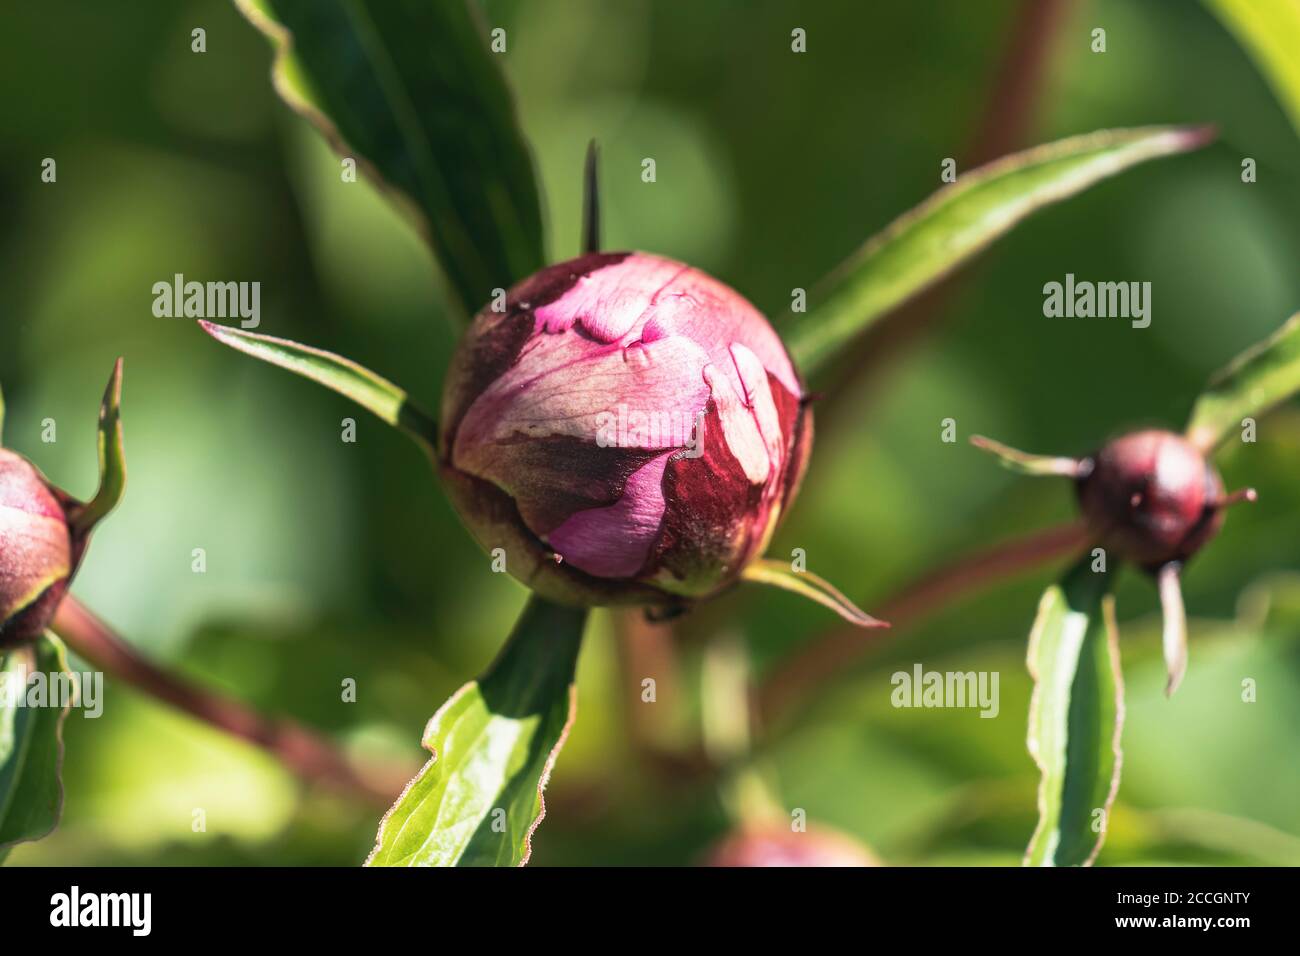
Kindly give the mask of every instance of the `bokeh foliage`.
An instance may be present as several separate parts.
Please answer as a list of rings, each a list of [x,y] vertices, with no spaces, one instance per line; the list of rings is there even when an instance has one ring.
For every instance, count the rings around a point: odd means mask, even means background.
[[[523,589],[489,570],[409,441],[324,391],[217,348],[187,321],[153,318],[151,284],[173,276],[262,281],[263,332],[311,342],[380,370],[434,408],[453,339],[443,284],[413,230],[367,184],[340,184],[337,158],[271,91],[268,46],[224,1],[102,5],[56,1],[7,9],[0,268],[6,295],[0,368],[8,404],[6,440],[74,494],[94,491],[93,415],[103,369],[123,353],[131,487],[114,519],[99,531],[75,591],[149,652],[274,710],[317,724],[362,749],[417,759],[419,730],[437,705],[488,663],[523,605]],[[1027,145],[1102,127],[1215,122],[1221,138],[1202,152],[1141,167],[1033,219],[980,260],[947,301],[938,332],[839,394],[825,414],[805,489],[773,550],[799,548],[868,612],[899,585],[950,555],[1071,515],[1065,483],[1022,481],[989,465],[963,438],[979,431],[1024,447],[1077,455],[1134,423],[1179,427],[1208,375],[1300,305],[1300,143],[1266,81],[1215,18],[1196,3],[1103,0],[1080,4],[1058,33]],[[1016,3],[855,4],[565,0],[563,18],[547,3],[487,1],[485,19],[511,36],[505,65],[543,184],[549,250],[558,257],[578,251],[582,154],[591,136],[601,141],[606,243],[685,258],[733,285],[772,316],[887,222],[935,189],[942,158],[963,155],[983,109]],[[1260,504],[1238,510],[1185,577],[1193,662],[1177,698],[1165,701],[1154,591],[1130,573],[1120,580],[1118,607],[1128,697],[1124,778],[1102,862],[1300,862],[1300,771],[1293,759],[1300,719],[1300,587],[1300,421],[1294,403],[1261,424],[1257,445],[1231,445],[1222,460],[1227,486],[1256,485]],[[762,751],[788,805],[867,840],[888,862],[1018,862],[1033,826],[1036,773],[1025,748],[1025,638],[1051,565],[900,632],[765,736]],[[300,790],[270,759],[109,683],[102,719],[68,718],[65,823],[51,839],[14,850],[12,862],[345,863],[362,860],[374,836],[375,810]],[[595,615],[580,665],[580,716],[550,787],[534,863],[691,862],[727,824],[711,783],[645,763],[628,739],[629,713],[650,705],[669,740],[691,739],[691,672],[702,641],[723,627],[750,643],[760,676],[837,622],[789,595],[739,591],[684,622],[683,682],[651,706],[622,674],[610,615]],[[889,675],[920,660],[929,669],[1001,671],[1000,716],[891,708]],[[1153,325],[1043,318],[1041,286],[1070,273],[1092,279],[1152,281]],[[808,30],[809,53],[789,53],[791,27]],[[952,416],[964,441],[940,443],[940,420]],[[1089,30],[1107,28],[1108,53],[1089,53]],[[40,183],[40,160],[58,160],[58,185]],[[341,418],[356,416],[357,444],[340,443]],[[656,157],[658,183],[640,182],[642,157]],[[193,27],[207,29],[208,53],[189,52]],[[1260,181],[1241,183],[1240,160],[1255,158]],[[340,703],[339,683],[356,678],[358,702]],[[191,572],[193,548],[206,549],[207,573]],[[207,810],[207,833],[191,832],[193,809]],[[40,441],[44,418],[57,421],[57,443]],[[1258,684],[1258,702],[1241,703],[1244,678]]]

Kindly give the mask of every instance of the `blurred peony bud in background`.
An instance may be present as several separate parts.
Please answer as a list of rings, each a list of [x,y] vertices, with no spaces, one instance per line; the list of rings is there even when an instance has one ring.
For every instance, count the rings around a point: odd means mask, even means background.
[[[879,860],[855,839],[836,830],[820,826],[797,832],[784,825],[774,824],[769,826],[745,826],[729,835],[710,850],[705,861],[706,866],[721,867],[872,867],[881,865]]]
[[[0,446],[0,650],[36,639],[47,629],[80,563],[94,526],[115,507],[124,489],[125,476],[119,411],[122,363],[118,359],[101,405],[99,425],[100,489],[92,501],[82,503],[54,486],[25,458]],[[0,428],[3,424],[4,403],[0,397]]]
[[[770,324],[749,302],[724,284],[679,262],[641,253],[594,253],[544,269],[511,289],[503,304],[479,312],[451,364],[444,396],[440,429],[440,468],[459,514],[485,549],[505,548],[508,572],[546,597],[569,604],[675,604],[709,595],[731,583],[763,550],[798,486],[812,439],[812,416],[790,357]]]

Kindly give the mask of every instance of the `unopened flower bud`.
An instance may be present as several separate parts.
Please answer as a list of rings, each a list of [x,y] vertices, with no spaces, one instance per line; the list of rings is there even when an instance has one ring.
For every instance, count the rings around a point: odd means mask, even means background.
[[[641,253],[593,253],[543,270],[510,290],[502,309],[485,308],[475,319],[449,370],[440,425],[440,467],[457,510],[485,549],[505,548],[509,572],[545,596],[562,602],[672,604],[708,595],[731,583],[763,549],[795,493],[811,445],[812,418],[793,364],[771,325],[748,301],[724,284],[679,262]]]
[[[92,500],[83,503],[55,487],[25,458],[0,446],[0,650],[36,639],[47,629],[82,559],[94,526],[115,507],[124,489],[125,477],[120,416],[122,360],[117,360],[101,405],[99,420],[100,489]],[[0,397],[0,427],[3,423],[4,403]]]
[[[8,647],[37,637],[44,631],[65,592],[75,565],[76,548],[68,523],[62,494],[52,487],[29,461],[10,451],[0,448],[0,647]]]
[[[1224,497],[1222,479],[1202,452],[1180,435],[1167,431],[1149,430],[1127,434],[1105,445],[1090,461],[1077,483],[1080,506],[1091,530],[1102,547],[1151,571],[1171,562],[1185,562],[1215,535],[1223,523],[1223,506],[1233,499]]]

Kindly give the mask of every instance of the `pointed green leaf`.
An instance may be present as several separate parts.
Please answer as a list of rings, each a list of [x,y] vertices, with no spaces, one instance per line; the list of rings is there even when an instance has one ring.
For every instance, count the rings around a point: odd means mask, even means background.
[[[1249,53],[1270,84],[1296,129],[1300,132],[1300,19],[1300,0],[1206,0],[1208,6]]]
[[[392,0],[235,0],[244,16],[271,40],[276,52],[271,76],[277,91],[290,107],[313,123],[342,157],[351,158],[413,218],[430,243],[466,313],[472,313],[489,300],[495,287],[507,287],[545,265],[540,199],[530,155],[504,76],[467,1],[399,2]]]
[[[287,340],[238,330],[201,320],[198,324],[216,340],[239,351],[318,383],[348,398],[389,424],[402,429],[433,455],[437,440],[437,427],[433,419],[410,400],[405,391],[375,373],[344,357]]]
[[[75,531],[83,535],[88,533],[115,508],[124,493],[126,476],[120,408],[123,364],[123,359],[117,358],[101,404],[98,426],[98,454],[100,478],[99,489],[91,501],[70,511],[70,521]]]
[[[1037,455],[1021,451],[981,435],[971,435],[970,440],[972,445],[995,456],[1004,467],[1016,472],[1033,476],[1050,476],[1079,477],[1086,466],[1082,461],[1070,457]]]
[[[854,625],[865,628],[890,627],[889,623],[876,619],[863,611],[831,584],[819,576],[808,571],[795,571],[788,562],[769,559],[760,559],[752,562],[742,571],[742,578],[747,581],[774,586],[800,595],[830,609]]]
[[[1219,444],[1238,428],[1245,417],[1259,417],[1276,405],[1300,391],[1300,312],[1285,322],[1273,335],[1244,352],[1213,377],[1208,387],[1195,402],[1186,431],[1189,441],[1207,451]]]
[[[1118,790],[1121,759],[1120,738],[1124,710],[1117,630],[1107,573],[1091,571],[1092,556],[1085,556],[1068,572],[1063,581],[1046,589],[1029,640],[1027,664],[1035,685],[1031,701],[1027,745],[1041,772],[1038,800],[1040,819],[1024,859],[1025,865],[1047,866],[1091,865],[1104,840],[1110,810]]]
[[[1158,589],[1161,601],[1163,622],[1162,633],[1162,648],[1167,671],[1166,696],[1172,696],[1181,684],[1186,671],[1188,659],[1186,614],[1181,590],[1180,565],[1176,563],[1168,563],[1157,572]]]
[[[56,637],[48,634],[34,643],[0,653],[0,851],[18,842],[40,839],[54,829],[60,817],[63,797],[61,774],[63,755],[62,726],[73,701],[53,699],[49,691],[50,676],[69,672],[64,647]],[[36,672],[45,675],[46,695],[39,699],[29,696],[27,678]]]
[[[427,725],[422,744],[434,754],[381,821],[375,848],[366,863],[373,866],[516,866],[526,864],[532,852],[531,837],[546,812],[542,792],[573,720],[576,703],[574,676],[587,611],[555,605],[533,595],[499,657],[480,678],[465,685],[442,706]]]
[[[813,289],[807,312],[788,316],[779,327],[800,369],[809,376],[880,317],[951,272],[1038,209],[1069,198],[1097,182],[1147,160],[1195,149],[1212,139],[1211,130],[1176,126],[1100,131],[1059,141],[1008,156],[969,172],[959,173],[959,179],[889,225]]]

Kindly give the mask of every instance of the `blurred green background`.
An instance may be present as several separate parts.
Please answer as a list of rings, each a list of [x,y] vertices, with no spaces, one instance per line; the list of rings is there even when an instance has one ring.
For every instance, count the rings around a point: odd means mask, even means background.
[[[262,330],[350,355],[434,406],[454,339],[437,270],[414,233],[367,184],[341,184],[334,155],[271,91],[268,44],[224,1],[7,5],[3,15],[0,270],[4,285],[0,372],[9,406],[6,441],[76,495],[93,490],[95,410],[114,356],[126,356],[124,416],[130,482],[123,506],[97,534],[74,591],[149,654],[261,706],[321,727],[360,752],[417,762],[422,725],[447,696],[491,660],[526,596],[475,548],[410,442],[326,391],[216,346],[186,320],[153,317],[151,285],[174,276],[262,282]],[[1069,486],[1013,476],[964,443],[976,431],[1037,452],[1083,453],[1130,424],[1180,425],[1207,375],[1300,308],[1300,139],[1249,58],[1201,5],[1181,0],[1076,2],[1055,33],[1024,143],[1112,126],[1212,121],[1222,133],[1207,150],[1142,166],[1030,220],[964,273],[925,336],[828,395],[808,481],[773,550],[806,549],[809,563],[869,610],[924,571],[970,549],[1072,517]],[[670,254],[718,275],[774,316],[867,237],[938,187],[942,158],[967,155],[1021,4],[496,0],[481,5],[511,39],[504,61],[543,182],[551,257],[577,253],[582,152],[592,136],[602,145],[606,246]],[[1118,601],[1128,698],[1123,782],[1102,862],[1300,863],[1300,409],[1292,405],[1221,460],[1227,486],[1256,485],[1260,503],[1237,509],[1185,578],[1192,633],[1190,674],[1174,701],[1164,700],[1155,589],[1139,574],[1126,574]],[[861,838],[889,863],[1016,863],[1034,826],[1036,773],[1025,749],[1025,635],[1055,562],[893,634],[862,636],[871,651],[758,736],[759,759],[788,807]],[[697,768],[700,657],[720,635],[744,640],[759,680],[838,624],[829,614],[787,594],[740,589],[677,624],[673,640],[598,612],[581,660],[579,720],[547,792],[548,816],[535,841],[535,864],[693,863],[729,827],[714,775]],[[109,681],[102,719],[68,719],[65,822],[52,838],[14,850],[13,864],[356,864],[372,845],[379,810],[304,788],[270,758]],[[1043,318],[1041,286],[1070,272],[1082,279],[1151,281],[1153,324]],[[919,662],[930,670],[999,670],[1001,712],[894,710],[889,675]],[[1089,52],[1092,27],[1108,29],[1108,52]],[[357,443],[339,441],[341,418],[358,418]],[[794,26],[808,30],[808,54],[789,52]],[[190,52],[190,29],[207,29],[207,54]],[[57,159],[58,184],[40,182],[42,158]],[[658,701],[640,702],[643,676],[659,680]],[[939,441],[943,418],[956,418],[960,442]],[[643,156],[656,157],[658,182],[641,183]],[[1244,156],[1258,161],[1258,183],[1240,182]],[[207,573],[191,572],[192,549],[206,549]],[[343,679],[357,680],[357,702],[340,702]],[[191,832],[193,809],[206,811],[207,832]],[[57,422],[57,442],[40,441],[45,418]],[[1257,702],[1241,701],[1244,678],[1257,682]]]

